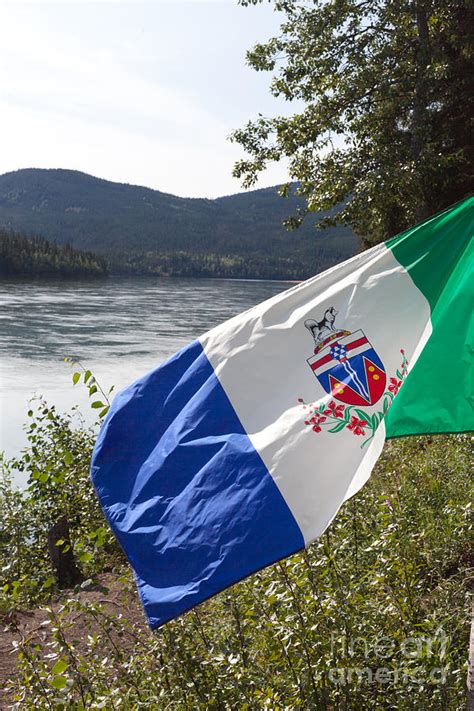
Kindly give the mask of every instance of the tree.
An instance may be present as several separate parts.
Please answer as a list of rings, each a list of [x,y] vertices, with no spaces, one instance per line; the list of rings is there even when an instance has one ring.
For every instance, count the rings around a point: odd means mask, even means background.
[[[299,226],[307,212],[339,209],[334,220],[350,225],[368,244],[379,242],[465,196],[472,189],[474,156],[470,132],[474,114],[473,13],[467,2],[452,0],[273,0],[276,9],[284,14],[280,35],[256,46],[246,54],[248,62],[255,70],[272,72],[271,93],[304,106],[288,117],[259,117],[233,133],[232,140],[241,144],[248,156],[234,165],[234,175],[241,178],[245,187],[250,187],[268,163],[289,158],[289,182],[280,191],[288,195],[295,180],[298,192],[306,199],[307,208],[287,221],[289,227]],[[262,0],[240,0],[242,5],[256,4]]]

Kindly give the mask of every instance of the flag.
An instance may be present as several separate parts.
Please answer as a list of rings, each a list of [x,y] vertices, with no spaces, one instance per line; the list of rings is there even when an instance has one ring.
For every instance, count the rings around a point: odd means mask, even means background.
[[[118,394],[101,429],[93,455],[91,474],[103,510],[134,570],[139,592],[151,628],[157,627],[250,574],[304,548],[326,529],[344,500],[353,495],[367,480],[387,438],[413,434],[458,432],[473,429],[472,365],[473,245],[474,201],[471,197],[414,228],[264,302],[214,328]]]

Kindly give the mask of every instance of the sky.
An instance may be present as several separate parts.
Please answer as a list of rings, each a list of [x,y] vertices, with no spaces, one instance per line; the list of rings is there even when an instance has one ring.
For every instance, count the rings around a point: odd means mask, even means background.
[[[26,167],[75,169],[110,180],[142,185],[181,196],[214,197],[242,191],[241,183],[231,175],[233,163],[244,155],[241,148],[228,142],[228,134],[259,114],[291,113],[292,106],[271,96],[269,89],[271,74],[253,71],[245,62],[245,52],[258,41],[264,41],[278,31],[279,19],[270,3],[244,9],[234,0],[185,0],[138,2],[89,1],[29,2],[0,0],[0,174]],[[257,184],[259,188],[285,181],[284,164],[270,168]]]

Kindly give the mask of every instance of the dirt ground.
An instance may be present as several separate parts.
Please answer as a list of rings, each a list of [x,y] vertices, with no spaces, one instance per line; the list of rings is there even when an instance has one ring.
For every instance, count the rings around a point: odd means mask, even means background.
[[[26,638],[43,643],[48,641],[51,634],[48,626],[42,625],[49,617],[44,609],[39,609],[15,611],[13,614],[0,616],[0,711],[11,708],[12,700],[5,688],[8,680],[14,678],[17,673],[17,661],[14,644]],[[136,591],[131,585],[125,585],[112,574],[104,574],[99,577],[99,584],[89,589],[74,592],[70,590],[62,591],[48,607],[57,612],[66,599],[74,598],[80,600],[104,604],[105,611],[116,614],[122,611],[133,624],[136,633],[150,634],[148,630]],[[71,623],[70,633],[74,638],[79,639],[94,631],[94,624],[90,617],[77,612],[72,612],[66,622]],[[121,638],[121,645],[129,643],[132,647],[135,641],[131,638],[128,640]]]

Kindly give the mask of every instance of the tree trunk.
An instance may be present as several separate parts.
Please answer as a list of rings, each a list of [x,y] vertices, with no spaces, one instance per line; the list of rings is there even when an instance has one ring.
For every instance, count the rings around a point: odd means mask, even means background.
[[[68,521],[66,517],[62,517],[59,521],[52,526],[48,532],[48,544],[50,559],[55,570],[59,587],[64,588],[72,587],[83,580],[83,576],[75,561],[70,540],[69,527]],[[58,541],[64,541],[59,545],[57,545]]]
[[[429,117],[427,109],[428,99],[428,91],[426,75],[426,71],[430,61],[430,45],[427,9],[423,2],[414,2],[414,14],[418,38],[418,46],[415,57],[416,71],[413,106],[411,152],[417,170],[420,187],[420,204],[416,212],[417,219],[421,221],[429,216],[430,212],[428,195],[429,191],[425,174],[425,168],[422,164],[422,153],[430,134]]]

